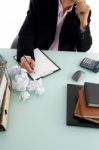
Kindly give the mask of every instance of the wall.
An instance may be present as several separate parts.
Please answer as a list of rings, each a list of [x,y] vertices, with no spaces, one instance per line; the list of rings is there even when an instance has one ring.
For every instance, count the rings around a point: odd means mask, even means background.
[[[23,22],[26,15],[29,4],[29,0],[0,0],[0,48],[8,48],[10,47],[12,42],[14,38],[17,34]]]

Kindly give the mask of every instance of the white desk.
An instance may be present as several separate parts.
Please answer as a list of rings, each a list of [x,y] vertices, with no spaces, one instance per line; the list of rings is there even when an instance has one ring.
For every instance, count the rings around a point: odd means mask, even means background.
[[[38,96],[33,93],[30,99],[24,103],[18,99],[19,93],[14,91],[12,93],[10,104],[8,126],[7,131],[3,132],[0,132],[0,150],[85,150],[99,150],[99,129],[91,128],[80,127],[66,126],[66,96],[67,98],[66,87],[67,83],[78,84],[82,84],[86,81],[97,82],[99,83],[99,73],[95,74],[79,67],[80,62],[85,56],[98,59],[99,58],[99,54],[80,53],[66,52],[54,52],[46,51],[46,54],[54,60],[56,64],[60,66],[61,70],[43,79],[43,83],[45,88],[45,94],[42,96]],[[10,68],[16,64],[12,57],[16,52],[15,50],[5,49],[0,49],[0,53],[3,54],[8,61],[8,68]],[[77,83],[71,79],[72,74],[79,69],[85,70],[85,77]]]

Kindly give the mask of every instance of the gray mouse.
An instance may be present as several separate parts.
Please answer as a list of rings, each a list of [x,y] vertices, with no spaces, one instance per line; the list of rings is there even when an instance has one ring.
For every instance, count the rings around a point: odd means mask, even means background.
[[[72,78],[74,81],[78,81],[85,73],[84,71],[80,70],[77,71],[73,74]]]

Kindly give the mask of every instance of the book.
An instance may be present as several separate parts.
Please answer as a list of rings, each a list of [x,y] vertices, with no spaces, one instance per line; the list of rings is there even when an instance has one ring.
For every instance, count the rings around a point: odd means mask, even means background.
[[[99,108],[97,107],[91,107],[87,105],[87,101],[86,100],[84,88],[82,87],[79,91],[79,99],[81,114],[81,116],[91,118],[99,118]]]
[[[99,118],[93,118],[83,117],[81,114],[80,100],[79,97],[78,99],[74,113],[74,117],[75,116],[79,118],[87,120],[94,123],[99,124]]]
[[[89,121],[85,119],[83,119],[79,117],[74,116],[74,112],[77,104],[78,98],[79,93],[78,95],[79,90],[82,86],[83,85],[68,84],[67,83],[66,91],[67,95],[66,100],[66,125],[70,126],[74,126],[81,127],[99,128],[99,124]]]
[[[88,106],[99,107],[99,84],[95,83],[93,83],[85,82],[84,89],[85,87],[85,93]]]
[[[36,65],[33,73],[29,74],[29,75],[32,79],[36,79],[43,78],[53,73],[55,73],[55,72],[60,70],[60,67],[59,66],[54,63],[56,62],[54,62],[42,51],[37,48],[37,49],[34,50],[35,63]]]

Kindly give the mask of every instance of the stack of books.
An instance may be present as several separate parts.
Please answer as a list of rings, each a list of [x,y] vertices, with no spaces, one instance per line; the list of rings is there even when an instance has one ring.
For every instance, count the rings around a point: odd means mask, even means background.
[[[74,117],[75,115],[76,117],[84,119],[89,121],[92,122],[99,124],[99,84],[93,83],[91,83],[85,82],[84,86],[79,89],[78,94],[78,98],[75,109],[74,113]]]
[[[5,131],[7,129],[8,113],[9,104],[11,89],[11,81],[7,72],[7,69],[6,64],[7,66],[7,61],[4,59],[2,55],[0,55],[0,131]]]

